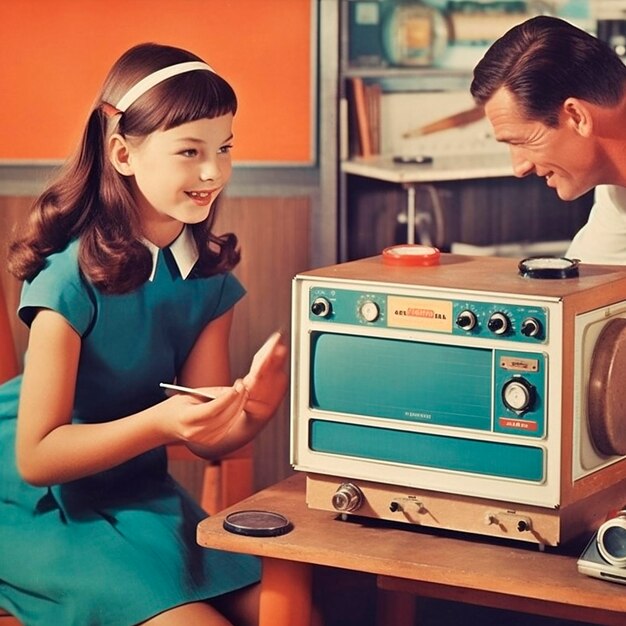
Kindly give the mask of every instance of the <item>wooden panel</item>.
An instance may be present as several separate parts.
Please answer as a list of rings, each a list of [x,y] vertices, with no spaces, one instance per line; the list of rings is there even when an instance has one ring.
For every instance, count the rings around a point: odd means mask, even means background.
[[[239,161],[286,162],[311,162],[313,153],[314,87],[312,76],[314,41],[313,0],[184,0],[178,3],[167,0],[57,0],[52,3],[39,0],[20,0],[2,3],[0,26],[0,82],[3,86],[3,119],[12,121],[0,125],[0,159],[63,159],[77,143],[89,110],[111,65],[126,49],[141,42],[152,41],[186,48],[200,56],[232,83],[241,103],[235,121],[235,149],[232,156]]]
[[[288,341],[290,337],[291,280],[296,273],[306,270],[309,266],[310,200],[305,197],[283,198],[228,198],[222,208],[219,230],[235,232],[239,238],[242,251],[242,262],[236,272],[249,294],[237,307],[231,343],[233,374],[239,377],[245,373],[255,352],[274,329],[283,329]],[[257,488],[267,486],[288,475],[291,471],[289,463],[289,403],[286,397],[275,417],[255,441],[255,482]]]

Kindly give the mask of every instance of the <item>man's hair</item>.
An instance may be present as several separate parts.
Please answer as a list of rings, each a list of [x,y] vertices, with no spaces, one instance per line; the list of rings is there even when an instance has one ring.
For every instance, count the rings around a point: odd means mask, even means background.
[[[483,105],[503,86],[513,95],[523,114],[529,119],[537,120],[553,127],[558,126],[558,111],[568,97],[575,97],[602,106],[615,106],[623,96],[626,79],[626,67],[616,53],[605,42],[561,19],[540,15],[512,28],[493,44],[475,68],[470,91],[476,102]]]

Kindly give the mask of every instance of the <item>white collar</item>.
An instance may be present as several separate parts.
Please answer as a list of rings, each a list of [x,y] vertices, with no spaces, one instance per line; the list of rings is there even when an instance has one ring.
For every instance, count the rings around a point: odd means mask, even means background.
[[[187,278],[193,268],[199,257],[197,246],[190,227],[187,224],[183,229],[178,237],[168,246],[170,250],[183,279]],[[158,255],[160,248],[150,241],[146,239],[142,239],[142,243],[150,250],[153,260],[151,273],[149,279],[151,282],[154,278],[157,264]]]

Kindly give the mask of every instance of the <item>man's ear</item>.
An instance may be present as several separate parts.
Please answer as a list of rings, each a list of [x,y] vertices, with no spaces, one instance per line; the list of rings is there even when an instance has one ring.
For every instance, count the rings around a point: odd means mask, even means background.
[[[582,136],[587,137],[591,135],[593,128],[593,118],[592,113],[586,102],[577,98],[570,97],[564,101],[562,108],[565,123],[573,130]]]
[[[126,139],[118,133],[114,133],[108,140],[108,157],[114,168],[123,176],[131,176],[133,173],[130,163],[130,151]]]

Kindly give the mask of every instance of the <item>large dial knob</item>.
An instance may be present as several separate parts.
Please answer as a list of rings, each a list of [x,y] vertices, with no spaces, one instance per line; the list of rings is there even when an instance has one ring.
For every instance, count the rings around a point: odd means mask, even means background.
[[[332,313],[332,308],[331,304],[327,298],[323,297],[317,297],[313,302],[311,306],[311,311],[315,316],[320,317],[327,317]]]
[[[505,406],[516,413],[521,414],[531,409],[534,402],[534,388],[526,379],[519,377],[511,379],[504,384],[502,391],[502,398]]]
[[[470,310],[465,309],[459,313],[456,319],[456,325],[460,328],[466,331],[470,331],[476,326],[477,320],[476,315]]]
[[[495,334],[499,335],[503,335],[509,330],[510,326],[510,321],[507,315],[501,312],[494,312],[490,317],[487,324],[489,330]]]

